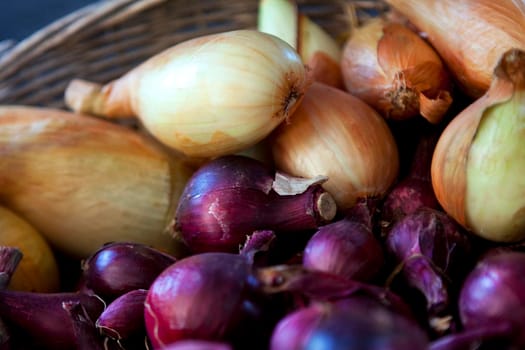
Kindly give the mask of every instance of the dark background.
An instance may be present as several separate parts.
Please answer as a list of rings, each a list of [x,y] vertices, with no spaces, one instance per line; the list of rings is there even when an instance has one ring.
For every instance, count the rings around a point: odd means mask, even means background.
[[[97,0],[0,0],[0,41],[11,39],[17,41],[21,40],[50,23],[88,4]]]

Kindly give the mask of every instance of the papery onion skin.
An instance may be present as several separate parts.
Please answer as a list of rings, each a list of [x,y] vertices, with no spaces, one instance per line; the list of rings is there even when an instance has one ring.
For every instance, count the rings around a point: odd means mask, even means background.
[[[494,73],[494,79],[487,93],[463,110],[447,125],[440,138],[433,156],[431,168],[432,184],[437,198],[444,210],[467,229],[486,239],[498,242],[515,242],[525,238],[525,183],[523,175],[525,171],[525,149],[523,145],[523,131],[525,127],[525,114],[523,106],[525,105],[525,52],[520,50],[509,50],[502,57]]]
[[[230,155],[217,158],[204,165],[193,174],[182,194],[177,208],[173,233],[180,236],[194,253],[209,251],[238,252],[239,246],[245,242],[247,236],[258,230],[272,230],[284,233],[292,233],[315,228],[332,220],[336,213],[336,206],[332,197],[319,185],[312,185],[303,192],[293,195],[280,195],[272,189],[275,171],[254,159],[237,155]]]
[[[411,21],[420,31],[424,32],[430,42],[445,62],[459,84],[468,95],[476,98],[482,96],[489,87],[492,79],[492,73],[501,55],[506,51],[512,48],[518,48],[525,49],[525,7],[521,1],[505,0],[496,1],[490,0],[469,0],[465,1],[447,0],[387,0],[386,2]]]
[[[368,105],[354,96],[332,87],[318,83],[313,83],[306,93],[300,106],[287,123],[281,124],[271,136],[272,152],[277,169],[295,176],[310,178],[319,175],[325,175],[329,180],[322,185],[335,199],[339,209],[345,210],[353,206],[358,198],[384,196],[396,178],[399,170],[399,156],[396,143],[388,126],[383,118]]]
[[[525,273],[525,254],[520,252],[502,252],[489,255],[481,259],[467,277],[460,293],[458,303],[459,313],[462,323],[466,330],[475,329],[479,327],[501,324],[510,323],[514,329],[514,333],[511,338],[514,346],[521,348],[525,346],[525,335],[522,330],[525,325],[525,281],[523,277]]]
[[[293,113],[310,81],[299,54],[289,45],[275,36],[253,30],[236,30],[228,32],[206,35],[180,43],[154,56],[120,78],[101,87],[78,80],[72,82],[66,91],[66,103],[75,111],[115,118],[137,116],[149,132],[164,144],[192,157],[213,157],[234,153],[254,145],[268,135],[272,130]]]
[[[2,155],[0,161],[0,197],[5,204],[32,224],[50,243],[53,247],[70,256],[77,258],[85,258],[107,242],[122,240],[144,243],[176,254],[177,246],[172,237],[165,232],[181,192],[192,171],[178,159],[170,156],[151,140],[128,128],[101,120],[56,109],[24,106],[1,106],[0,111],[0,148]]]
[[[372,106],[386,118],[400,120],[422,116],[430,122],[435,124],[441,121],[452,102],[452,86],[450,82],[449,75],[440,58],[433,48],[410,29],[399,23],[392,23],[382,19],[376,18],[355,29],[351,37],[346,41],[342,55],[341,68],[346,89]]]

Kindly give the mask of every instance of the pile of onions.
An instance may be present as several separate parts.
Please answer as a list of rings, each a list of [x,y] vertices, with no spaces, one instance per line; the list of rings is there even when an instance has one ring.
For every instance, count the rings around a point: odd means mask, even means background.
[[[322,186],[333,195],[339,208],[345,210],[353,206],[357,199],[384,195],[397,177],[399,168],[399,158],[397,146],[390,130],[384,119],[368,105],[359,99],[338,89],[319,83],[313,83],[306,93],[300,106],[287,123],[281,124],[271,136],[272,152],[277,169],[295,176],[310,178],[323,174],[329,178]]]

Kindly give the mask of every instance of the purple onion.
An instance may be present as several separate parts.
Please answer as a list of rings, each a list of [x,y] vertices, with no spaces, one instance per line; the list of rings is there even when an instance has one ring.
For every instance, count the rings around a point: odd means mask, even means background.
[[[303,193],[282,195],[273,190],[274,172],[261,162],[244,156],[231,155],[221,157],[208,162],[193,174],[180,197],[173,229],[176,235],[180,235],[193,253],[213,251],[236,252],[246,239],[246,235],[258,230],[271,230],[277,232],[297,232],[315,228],[332,220],[336,213],[335,201],[319,184],[309,185]]]
[[[458,304],[460,318],[465,330],[475,330],[481,327],[493,327],[507,324],[511,325],[511,331],[502,330],[502,336],[511,341],[515,348],[525,348],[525,308],[525,254],[521,252],[502,252],[498,254],[491,254],[481,259],[467,277],[460,292]]]
[[[100,333],[111,338],[118,340],[130,338],[140,333],[145,335],[144,310],[144,304],[148,290],[140,289],[128,292],[120,296],[111,302],[98,318],[96,321],[96,326]]]
[[[130,291],[140,289],[148,289],[155,278],[166,268],[175,262],[175,258],[154,248],[139,243],[121,242],[115,242],[103,246],[86,260],[84,262],[82,266],[82,274],[86,287],[105,299],[110,300]]]
[[[454,292],[449,281],[460,284],[465,273],[465,269],[470,266],[469,255],[471,248],[471,243],[469,237],[456,222],[443,212],[423,207],[411,214],[407,215],[395,223],[386,239],[386,246],[388,251],[394,259],[396,263],[400,263],[403,280],[411,287],[421,292],[425,299],[430,321],[434,322],[438,317],[449,317],[451,304],[454,299]]]
[[[344,218],[319,228],[307,243],[303,255],[303,264],[306,268],[333,273],[349,279],[364,281],[370,281],[376,277],[382,268],[384,261],[384,254],[382,246],[372,233],[372,212],[368,207],[370,200],[359,200]]]
[[[291,313],[282,319],[275,328],[270,341],[270,349],[275,350],[328,349],[332,350],[343,349],[423,349],[427,350],[428,340],[425,333],[416,322],[383,306],[375,300],[362,297],[348,298],[329,303],[314,303]]]
[[[8,324],[19,329],[28,337],[37,344],[39,348],[54,349],[73,349],[77,347],[77,334],[70,313],[62,306],[79,304],[85,311],[85,316],[92,320],[96,320],[103,310],[104,304],[101,299],[95,296],[82,293],[47,293],[27,292],[0,290],[0,317]]]
[[[272,329],[265,329],[266,324],[273,326],[271,322],[273,316],[265,317],[273,311],[271,307],[266,308],[265,297],[256,291],[256,284],[253,280],[251,263],[243,256],[229,253],[212,252],[193,255],[180,260],[161,273],[151,286],[148,292],[145,303],[145,321],[147,333],[155,349],[185,339],[238,342],[243,339],[233,339],[238,335],[248,339],[252,336],[261,342],[259,346],[263,345],[264,333],[268,337]],[[258,344],[251,344],[253,349]]]
[[[430,173],[432,156],[439,136],[438,130],[433,129],[422,131],[419,135],[420,137],[417,143],[409,171],[389,192],[385,198],[381,210],[381,223],[382,235],[386,236],[394,223],[405,216],[412,213],[422,207],[438,209],[439,205],[432,186]]]

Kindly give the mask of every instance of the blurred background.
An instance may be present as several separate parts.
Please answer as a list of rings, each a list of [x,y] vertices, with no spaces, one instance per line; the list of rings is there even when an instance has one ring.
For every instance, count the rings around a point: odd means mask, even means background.
[[[96,1],[94,0],[0,0],[1,5],[0,16],[0,41],[11,39],[16,41],[20,41],[41,28],[57,19],[66,15],[75,10]]]

